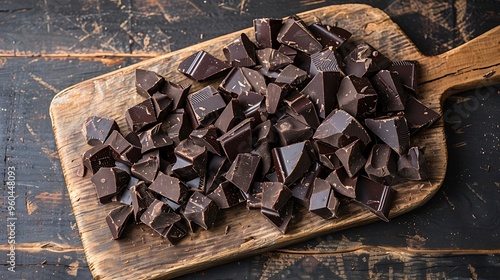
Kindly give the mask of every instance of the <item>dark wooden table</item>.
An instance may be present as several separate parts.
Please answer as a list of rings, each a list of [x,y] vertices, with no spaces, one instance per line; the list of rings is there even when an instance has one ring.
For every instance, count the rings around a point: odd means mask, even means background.
[[[149,58],[250,26],[254,17],[281,17],[310,9],[342,2],[317,0],[269,1],[217,1],[187,0],[177,1],[155,0],[150,1],[110,0],[62,1],[0,0],[0,160],[4,183],[2,189],[4,199],[0,201],[0,241],[1,279],[48,279],[91,278],[73,215],[54,142],[48,110],[52,98],[59,91],[76,83]],[[389,223],[381,222],[328,235],[285,249],[270,252],[182,277],[182,279],[263,279],[410,278],[447,278],[498,279],[500,272],[500,152],[500,85],[454,95],[447,100],[444,112],[449,158],[446,180],[434,198],[422,207]],[[384,10],[408,35],[425,54],[434,55],[463,44],[500,23],[497,1],[479,1],[453,0],[438,4],[423,0],[403,1],[371,0],[363,2]],[[8,271],[10,254],[9,235],[15,237],[15,272]],[[15,196],[9,199],[9,186],[15,182]],[[9,201],[15,201],[15,209],[8,209]],[[15,221],[15,231],[7,226]]]

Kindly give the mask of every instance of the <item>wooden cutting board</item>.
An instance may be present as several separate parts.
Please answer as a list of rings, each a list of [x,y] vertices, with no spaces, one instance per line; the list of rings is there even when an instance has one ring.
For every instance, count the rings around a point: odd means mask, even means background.
[[[50,109],[54,133],[67,186],[89,266],[95,279],[117,279],[170,278],[284,246],[343,229],[378,221],[373,214],[352,203],[341,206],[340,218],[326,221],[306,211],[289,227],[287,234],[283,235],[262,218],[259,211],[248,211],[243,207],[223,211],[214,229],[209,231],[199,230],[175,246],[171,246],[146,226],[132,226],[125,230],[123,238],[117,241],[112,240],[105,219],[106,214],[117,205],[99,205],[89,176],[82,178],[76,175],[80,156],[87,148],[81,132],[82,124],[88,116],[95,115],[115,119],[123,131],[126,127],[124,116],[125,110],[144,99],[134,92],[134,69],[141,68],[156,71],[175,83],[187,82],[186,78],[175,70],[182,59],[198,50],[205,50],[219,57],[223,57],[221,48],[241,32],[236,32],[206,42],[133,65],[81,83],[61,91],[52,101]],[[432,108],[442,113],[443,100],[452,93],[500,82],[500,26],[467,43],[439,56],[431,57],[423,56],[396,24],[382,11],[366,5],[337,5],[314,10],[298,15],[310,24],[317,17],[324,23],[338,26],[353,32],[352,40],[357,43],[366,41],[393,60],[411,59],[419,61],[421,68],[419,83],[420,100]],[[414,145],[425,145],[430,180],[420,182],[408,182],[394,186],[398,193],[391,212],[391,217],[400,215],[422,205],[431,198],[443,182],[447,163],[447,155],[443,123],[442,119],[412,141]],[[253,28],[241,30],[253,39]],[[197,90],[207,84],[196,84],[192,90]],[[226,225],[230,226],[229,232],[225,234]]]

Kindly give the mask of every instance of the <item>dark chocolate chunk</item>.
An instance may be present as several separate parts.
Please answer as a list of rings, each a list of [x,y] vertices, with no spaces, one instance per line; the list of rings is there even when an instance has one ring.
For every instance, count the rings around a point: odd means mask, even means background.
[[[146,182],[147,183],[151,183],[156,177],[158,171],[160,167],[160,161],[159,150],[154,150],[150,152],[143,155],[142,158],[132,165],[131,170],[132,175]]]
[[[282,68],[294,62],[287,56],[274,49],[268,48],[264,48],[266,49],[256,50],[257,59],[260,65],[267,71],[274,71]]]
[[[247,118],[239,124],[223,135],[217,139],[221,145],[224,152],[227,157],[230,161],[234,161],[239,153],[249,153],[252,149],[252,128],[251,124],[253,119],[251,118]]]
[[[307,140],[311,138],[313,134],[313,130],[307,125],[299,121],[295,118],[290,116],[285,116],[285,117],[277,121],[274,125],[275,130],[277,133],[281,146],[286,146],[295,143],[301,142]]]
[[[204,51],[198,51],[185,59],[180,63],[177,70],[188,77],[195,80],[199,82],[218,77],[222,75],[228,71],[231,67],[231,65],[225,62],[220,60],[208,53]]]
[[[156,93],[152,95],[152,100],[155,110],[156,115],[158,120],[163,120],[166,116],[167,114],[171,112],[172,106],[173,101],[166,95],[162,93]]]
[[[132,206],[127,205],[122,205],[110,211],[106,217],[106,221],[112,235],[113,239],[117,239],[121,236],[126,225],[129,219],[133,212]]]
[[[325,219],[329,219],[337,217],[337,210],[340,204],[338,199],[334,196],[334,191],[328,182],[317,177],[314,181],[311,197],[310,198],[309,211]]]
[[[121,162],[127,165],[131,165],[139,160],[142,156],[141,152],[141,148],[131,143],[117,131],[113,131],[104,144],[107,145],[115,151],[114,155],[116,161]]]
[[[397,163],[398,175],[404,178],[411,180],[425,180],[428,178],[426,165],[425,164],[424,148],[415,147],[411,147],[406,155],[401,155]]]
[[[189,93],[191,86],[190,84],[181,84],[181,85],[166,81],[166,82],[161,91],[163,93],[172,100],[172,110],[175,110],[183,108],[186,98]]]
[[[219,84],[219,89],[236,97],[242,93],[242,92],[251,90],[252,88],[251,84],[247,79],[243,72],[242,68],[234,67],[222,81],[220,85]]]
[[[255,69],[262,75],[266,78],[266,81],[271,82],[272,82],[276,79],[279,74],[279,70],[273,71],[267,70],[263,67],[256,67]]]
[[[347,173],[349,177],[353,177],[360,170],[365,166],[366,160],[363,155],[363,146],[362,142],[357,138],[355,141],[345,146],[338,149],[335,153],[338,158],[341,162]]]
[[[264,101],[264,96],[258,93],[251,91],[247,91],[239,95],[237,99],[238,99],[240,107],[243,111],[246,118],[254,118],[255,125],[257,124],[267,117],[263,115],[260,109],[263,99]]]
[[[170,200],[179,204],[183,204],[187,199],[188,193],[188,189],[185,183],[177,178],[167,175],[161,172],[159,172],[157,176],[154,180],[149,187],[150,190]]]
[[[231,129],[246,118],[244,113],[239,104],[239,101],[236,99],[232,99],[224,109],[215,123],[215,127],[219,129],[223,133],[225,133]]]
[[[240,153],[232,163],[230,167],[225,176],[228,181],[232,183],[237,187],[244,193],[249,193],[250,188],[252,185],[255,177],[259,170],[258,169],[260,164],[261,158],[259,155],[247,153]]]
[[[155,125],[157,121],[155,109],[151,97],[138,104],[130,108],[126,112],[126,121],[129,129],[134,132],[137,132],[145,130]]]
[[[95,116],[90,116],[85,122],[82,130],[88,144],[92,146],[97,146],[95,145],[103,144],[108,137],[114,130],[119,132],[119,128],[117,124],[114,120]]]
[[[309,171],[298,181],[290,187],[292,194],[293,198],[300,204],[308,209],[309,208],[310,198],[312,191],[314,180],[319,177],[323,170],[322,166],[316,162],[312,167],[310,171]]]
[[[173,142],[170,138],[161,128],[161,122],[152,128],[146,131],[140,133],[139,137],[141,142],[141,151],[143,154],[154,149],[156,149],[169,146],[173,144]]]
[[[274,129],[270,120],[266,120],[266,121],[262,123],[255,127],[253,132],[256,139],[255,143],[260,144],[261,144],[265,142],[270,143],[276,143],[277,141]]]
[[[246,34],[242,33],[225,47],[223,48],[223,52],[226,58],[231,64],[232,66],[237,67],[250,67],[256,65],[256,61],[255,54],[256,47],[252,41],[251,42]]]
[[[376,110],[378,97],[377,93],[367,78],[361,78],[351,75],[343,78],[337,93],[337,97],[339,108],[347,112],[351,115],[358,119],[363,119],[367,117],[374,117]]]
[[[293,216],[293,201],[289,201],[288,203],[277,212],[263,208],[261,210],[261,214],[274,226],[282,233],[285,234],[289,224]]]
[[[339,53],[332,48],[328,48],[324,50],[316,53],[315,53],[310,56],[311,60],[309,72],[312,76],[314,76],[321,72],[342,72],[341,68],[342,64],[342,59]]]
[[[278,212],[285,205],[292,196],[292,193],[290,189],[282,183],[278,182],[261,182],[262,190],[262,198],[261,207],[266,209]]]
[[[404,112],[404,117],[406,118],[409,129],[412,135],[418,134],[426,128],[430,127],[434,123],[440,118],[440,114],[431,109],[416,99],[410,96],[407,101]]]
[[[187,100],[186,110],[191,120],[192,127],[195,129],[201,126],[205,127],[213,123],[219,116],[226,106],[226,104],[224,100],[217,90],[211,86],[208,86],[192,94],[188,95]]]
[[[386,184],[392,184],[397,171],[397,155],[388,145],[384,144],[375,144],[372,148],[364,168],[369,178],[375,181]]]
[[[264,77],[262,74],[255,70],[247,68],[241,68],[246,79],[251,86],[252,90],[253,91],[258,93],[262,95],[266,95],[266,82]]]
[[[356,138],[361,140],[366,147],[371,142],[371,138],[361,124],[356,119],[346,112],[340,109],[338,110],[334,110],[321,124],[317,129],[313,137],[313,139],[317,140],[325,144],[338,148],[342,147],[353,141]]]
[[[292,61],[296,59],[295,58],[298,52],[297,50],[290,47],[286,45],[283,44],[282,43],[278,49],[278,51],[284,54],[289,57]]]
[[[181,216],[173,212],[169,206],[161,201],[155,199],[141,216],[141,222],[150,227],[156,232],[165,238],[170,227],[174,224],[181,221]]]
[[[220,209],[225,209],[230,208],[244,201],[245,201],[239,189],[233,184],[230,182],[226,181],[223,182],[211,193],[207,196],[211,199],[217,204]]]
[[[161,76],[152,71],[141,69],[136,69],[135,75],[136,77],[135,85],[137,92],[141,95],[145,97],[149,97],[155,93],[161,90],[166,80]]]
[[[319,162],[325,167],[331,170],[337,169],[338,167],[342,166],[341,162],[335,154],[335,152],[339,149],[328,145],[316,140],[313,140],[313,146],[318,156]]]
[[[355,201],[359,203],[379,217],[381,219],[387,222],[389,221],[388,217],[392,204],[394,198],[397,192],[389,186],[378,183],[367,178],[361,175],[358,179],[356,189],[356,197]]]
[[[320,72],[315,75],[311,81],[302,89],[301,93],[309,97],[312,101],[315,106],[319,117],[323,119],[331,113],[335,106],[337,93],[339,88],[342,77],[340,72]]]
[[[208,197],[198,192],[194,192],[190,198],[187,203],[183,214],[186,219],[191,223],[197,224],[206,230],[212,228],[215,222],[219,208],[215,202]]]
[[[272,48],[276,49],[280,46],[276,38],[282,26],[282,19],[266,18],[261,18],[259,19],[254,19],[253,24],[255,32],[255,37],[257,44],[258,48]]]
[[[349,198],[356,198],[356,187],[358,176],[350,177],[346,172],[345,168],[339,167],[331,172],[326,179],[326,180],[333,188],[336,192]]]
[[[172,168],[172,172],[177,176],[182,179],[188,181],[193,179],[197,177],[203,176],[206,172],[207,164],[207,151],[206,147],[199,146],[195,144],[193,140],[189,139],[181,141],[174,151],[177,160]]]
[[[99,202],[103,204],[110,202],[112,197],[119,193],[127,186],[130,176],[127,172],[121,169],[114,167],[105,167],[102,168],[92,176],[91,180],[95,187],[97,195]]]
[[[114,198],[111,200],[117,201],[123,204],[130,205],[132,205],[132,201],[131,188],[139,182],[139,179],[132,176],[131,176],[129,181],[126,187],[121,193],[117,194],[115,198]]]
[[[303,176],[309,169],[314,160],[314,151],[309,141],[305,141],[278,148],[274,148],[272,151],[273,160],[279,182],[280,182],[288,186],[292,184]]]
[[[255,149],[250,153],[261,156],[261,162],[259,170],[260,170],[260,174],[257,174],[255,178],[258,179],[264,178],[264,177],[271,169],[273,165],[273,162],[271,154],[271,146],[269,142],[263,142],[259,144],[255,147]]]
[[[376,90],[379,95],[379,100],[383,112],[388,112],[401,111],[405,109],[405,105],[408,97],[401,84],[398,76],[395,72],[391,72],[386,70],[381,70],[371,79],[373,86]]]
[[[390,71],[397,73],[399,78],[402,85],[414,93],[416,92],[417,84],[417,72],[418,62],[413,60],[405,60],[403,61],[396,61],[392,62],[391,66],[386,69]]]
[[[302,83],[306,80],[308,76],[307,72],[291,64],[285,67],[279,74],[276,78],[274,82],[277,83],[284,83],[296,86]]]
[[[335,26],[323,25],[319,23],[312,23],[308,28],[315,37],[321,44],[323,48],[332,47],[335,49],[339,48],[340,46],[352,36],[352,34],[346,30]]]
[[[191,131],[190,138],[197,146],[206,147],[208,152],[210,152],[219,156],[221,155],[221,149],[219,144],[217,141],[218,136],[217,133],[217,129],[214,125],[210,125],[210,126]]]
[[[102,167],[114,167],[115,163],[116,153],[108,145],[100,144],[84,152],[82,156],[82,162],[84,166],[94,174]]]
[[[207,173],[205,177],[204,188],[204,194],[208,194],[215,190],[224,180],[223,174],[224,174],[228,171],[231,164],[227,158],[218,156],[213,156],[209,158],[208,164]]]
[[[141,144],[140,142],[140,138],[138,137],[137,133],[133,132],[131,132],[126,135],[124,135],[125,139],[130,143],[135,146],[140,148]]]
[[[262,207],[262,182],[255,182],[251,190],[251,193],[247,194],[241,192],[244,197],[245,199],[246,197],[246,205],[247,209],[251,210],[254,209],[261,209]]]
[[[155,197],[150,193],[146,185],[143,181],[139,181],[136,185],[132,186],[130,190],[131,194],[131,198],[134,215],[134,221],[139,224],[141,216],[146,209],[155,201]]]
[[[197,177],[193,179],[188,181],[185,183],[189,190],[194,191],[203,192],[204,190],[204,180],[205,174],[202,179],[202,177]]]
[[[290,92],[291,88],[288,84],[280,83],[269,83],[267,87],[266,102],[266,109],[269,114],[275,114],[278,107],[283,98]]]
[[[300,19],[294,18],[288,18],[284,23],[277,37],[278,42],[289,46],[293,48],[308,54],[312,54],[318,52],[323,48],[322,46],[309,31],[306,26]]]
[[[320,125],[317,113],[314,105],[309,98],[302,94],[296,91],[288,95],[284,100],[284,102],[287,106],[287,113],[289,114],[298,120],[306,124],[312,128],[315,129]]]
[[[393,149],[397,153],[400,155],[406,154],[410,145],[410,135],[406,120],[403,116],[399,115],[394,116],[385,116],[372,119],[366,119],[365,122],[366,127],[372,131],[376,135],[385,143]]]
[[[368,77],[374,74],[380,70],[386,69],[393,63],[383,55],[370,45],[366,43],[362,43],[357,46],[353,51],[344,58],[345,68],[344,68],[346,75],[354,75],[358,77]]]
[[[189,137],[190,133],[192,132],[192,128],[188,118],[187,114],[184,109],[178,109],[168,115],[162,123],[161,128],[169,137],[174,143],[174,145],[178,145],[181,141]]]

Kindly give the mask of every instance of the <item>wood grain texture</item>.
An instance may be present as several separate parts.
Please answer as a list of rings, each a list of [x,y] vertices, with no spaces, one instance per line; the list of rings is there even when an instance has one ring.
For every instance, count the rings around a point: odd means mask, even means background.
[[[174,247],[170,247],[162,242],[147,229],[138,227],[125,233],[125,239],[117,242],[109,240],[109,234],[104,221],[105,214],[112,206],[98,206],[93,189],[88,178],[80,179],[75,174],[76,160],[85,149],[80,131],[82,122],[90,113],[87,108],[95,108],[92,113],[116,119],[121,127],[125,128],[123,114],[125,109],[140,101],[140,97],[135,94],[133,88],[133,69],[140,66],[163,74],[173,81],[180,82],[184,77],[166,69],[174,69],[179,60],[198,49],[205,49],[221,57],[220,48],[236,34],[232,34],[190,48],[137,64],[78,85],[62,92],[54,100],[51,106],[51,112],[57,144],[70,196],[81,234],[88,262],[94,275],[99,278],[115,278],[123,276],[140,277],[144,276],[144,271],[148,271],[148,277],[171,277],[236,258],[303,240],[310,237],[376,220],[372,215],[353,205],[344,206],[341,218],[332,222],[326,222],[308,214],[304,214],[302,220],[295,223],[286,235],[279,234],[270,226],[255,225],[249,222],[253,219],[261,219],[258,213],[239,210],[224,213],[224,218],[233,228],[226,237],[222,235],[223,227],[219,226],[213,231],[196,233],[191,240],[187,240]],[[361,37],[393,59],[410,59],[423,60],[422,81],[426,81],[425,74],[430,65],[440,62],[439,58],[425,60],[424,58],[395,24],[382,12],[366,5],[327,7],[302,15],[309,23],[314,15],[329,23],[334,17],[339,26],[354,30],[351,26],[363,26],[363,29],[356,29],[354,39],[359,41]],[[446,166],[446,150],[442,122],[416,139],[416,144],[435,144],[428,146],[429,160],[432,164],[430,181],[419,184],[402,184],[395,187],[400,193],[397,198],[391,215],[395,216],[408,211],[428,200],[438,188],[443,179]],[[437,110],[441,110],[441,92],[423,90],[423,100]],[[175,255],[174,259],[150,259],[151,253],[164,255]],[[120,258],[113,261],[109,259],[105,261],[107,254],[119,250]],[[116,269],[128,261],[134,264],[132,271]],[[426,83],[431,84],[443,80],[438,76]],[[109,106],[99,108],[98,104],[113,104],[112,111]],[[489,81],[498,81],[498,75],[493,75]],[[245,215],[245,220],[237,220],[238,215]],[[458,83],[464,86],[470,86],[476,83]],[[451,73],[455,73],[460,69],[450,68]],[[449,85],[458,82],[450,79]]]

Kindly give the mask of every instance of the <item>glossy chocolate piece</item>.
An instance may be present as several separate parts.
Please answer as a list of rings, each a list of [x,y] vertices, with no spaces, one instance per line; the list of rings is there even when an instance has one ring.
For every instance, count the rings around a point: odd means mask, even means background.
[[[339,167],[331,172],[326,179],[326,180],[333,188],[336,192],[349,198],[356,198],[356,187],[358,176],[350,177],[346,172],[345,168]]]
[[[162,123],[161,128],[168,136],[174,143],[174,146],[178,145],[181,141],[189,137],[192,130],[191,124],[188,118],[187,114],[184,109],[179,109],[166,116],[165,120]]]
[[[279,182],[261,182],[262,192],[262,198],[261,207],[276,212],[280,210],[289,200],[292,196],[292,192],[288,187],[283,184]]]
[[[315,130],[320,124],[316,110],[314,105],[310,99],[297,91],[294,91],[285,98],[284,102],[287,106],[286,112],[298,120],[306,124]]]
[[[266,82],[264,76],[259,72],[255,70],[247,68],[241,68],[242,71],[246,79],[251,86],[252,90],[253,91],[262,95],[266,95]]]
[[[343,165],[335,154],[335,152],[339,149],[329,145],[313,139],[312,143],[318,157],[319,162],[325,167],[331,170],[337,169],[339,167]]]
[[[305,24],[300,19],[296,18],[290,18],[285,20],[283,25],[277,37],[278,42],[286,45],[303,52],[308,54],[312,54],[320,51],[323,47],[316,39],[307,28]]]
[[[323,119],[330,114],[333,110],[336,102],[336,98],[342,77],[341,72],[320,72],[315,75],[311,81],[302,89],[301,93],[309,97],[315,106],[317,112],[319,117]]]
[[[309,141],[305,141],[278,148],[274,148],[272,151],[273,160],[279,182],[280,182],[288,186],[292,184],[303,176],[307,172],[314,161],[314,151]]]
[[[226,104],[223,98],[213,86],[208,86],[192,94],[188,95],[187,100],[186,111],[191,120],[191,124],[194,129],[198,128],[201,126],[205,127],[213,123],[219,116],[226,106]]]
[[[113,239],[117,239],[120,238],[127,223],[133,212],[132,206],[127,205],[122,205],[110,211],[106,217],[106,222],[109,228],[112,235]]]
[[[408,97],[401,84],[398,76],[395,72],[391,72],[386,70],[382,70],[375,74],[371,80],[374,87],[379,95],[379,103],[381,104],[382,112],[388,112],[401,111],[405,109],[405,105],[407,101]]]
[[[291,200],[283,207],[277,212],[263,208],[261,210],[261,214],[276,228],[282,233],[285,234],[287,230],[289,224],[293,216],[293,201]]]
[[[219,117],[216,121],[214,125],[221,133],[225,133],[231,129],[246,118],[245,114],[241,108],[237,99],[232,99],[227,105],[222,112]]]
[[[314,76],[321,72],[337,72],[342,73],[341,67],[343,62],[342,63],[342,58],[339,53],[334,50],[334,49],[330,47],[322,51],[315,53],[310,56],[311,60],[310,64],[309,73]]]
[[[131,143],[117,131],[113,131],[106,141],[105,144],[115,151],[114,156],[115,156],[115,160],[123,163],[129,166],[136,162],[142,157],[141,148],[140,146],[137,146]]]
[[[251,124],[253,119],[251,118],[247,118],[239,124],[223,135],[217,139],[221,145],[224,152],[227,157],[231,162],[234,161],[239,153],[249,153],[252,149],[252,128]]]
[[[210,152],[219,156],[221,155],[221,149],[217,139],[218,138],[217,129],[214,125],[210,125],[210,126],[192,131],[189,137],[195,144],[202,147],[206,147],[208,152]]]
[[[282,19],[266,18],[260,18],[255,20],[254,18],[253,23],[255,34],[256,43],[259,48],[272,48],[276,49],[279,47],[279,43],[276,38],[282,26]]]
[[[372,119],[366,119],[365,122],[366,127],[370,130],[376,135],[385,143],[389,146],[399,155],[403,155],[408,151],[410,144],[410,134],[406,120],[403,116],[399,115],[394,116],[385,116]]]
[[[345,67],[344,68],[346,75],[354,75],[358,77],[369,77],[381,70],[386,69],[393,63],[390,60],[367,43],[363,43],[358,45],[355,49],[344,58]]]
[[[253,183],[255,177],[259,170],[261,158],[259,155],[247,153],[240,153],[232,163],[230,167],[225,176],[226,179],[240,189],[243,193],[249,193],[251,187]]]
[[[254,150],[251,151],[252,154],[259,155],[261,158],[259,171],[261,172],[257,174],[256,175],[255,179],[258,180],[264,178],[265,175],[269,173],[269,172],[273,166],[273,162],[271,152],[272,145],[268,142],[264,141],[256,146]]]
[[[161,76],[154,72],[142,69],[136,69],[135,74],[136,79],[135,81],[135,85],[137,93],[145,97],[149,97],[155,93],[161,90],[166,80]]]
[[[155,199],[149,206],[141,216],[141,222],[153,229],[157,233],[164,237],[165,237],[169,228],[174,224],[181,221],[181,216],[173,212],[171,208],[165,203],[159,200]]]
[[[149,184],[155,179],[158,171],[160,167],[160,161],[159,150],[154,150],[148,153],[143,154],[142,158],[133,165],[132,164],[131,171],[132,175],[140,179]]]
[[[110,134],[114,131],[119,131],[119,127],[115,121],[111,119],[103,118],[96,116],[90,116],[85,122],[82,131],[88,144],[92,146],[97,146],[95,145],[103,144]]]
[[[273,128],[272,122],[270,120],[266,120],[266,121],[260,124],[254,128],[253,133],[255,137],[256,141],[255,139],[256,144],[261,144],[265,142],[270,143],[275,143],[279,140],[276,137],[275,131]]]
[[[223,48],[223,52],[226,58],[231,64],[234,67],[250,67],[256,65],[256,60],[255,53],[256,47],[246,34],[242,33],[225,47]]]
[[[250,83],[247,79],[243,72],[242,68],[236,67],[231,70],[225,78],[224,78],[219,86],[219,89],[236,97],[243,92],[252,90],[252,87]]]
[[[149,187],[149,190],[162,196],[174,202],[179,204],[183,204],[187,200],[188,196],[188,188],[185,183],[177,178],[167,175],[161,172],[160,171],[154,181],[153,181]]]
[[[404,87],[408,89],[415,94],[418,83],[417,82],[417,74],[418,62],[413,60],[405,60],[401,61],[393,61],[391,65],[386,70],[397,73],[401,83]]]
[[[429,127],[438,120],[441,116],[435,111],[431,109],[413,97],[410,96],[407,101],[405,106],[404,115],[407,121],[408,127],[410,131],[411,135],[415,135],[419,133],[425,129]]]
[[[167,231],[165,236],[164,237],[173,245],[175,245],[181,241],[188,234],[188,230],[185,224],[185,220],[181,219],[170,226]]]
[[[183,108],[185,103],[186,98],[189,93],[191,86],[191,84],[178,84],[168,81],[167,80],[161,91],[163,93],[172,100],[172,110],[175,110]]]
[[[289,85],[288,84],[280,83],[269,83],[267,87],[266,102],[265,101],[266,107],[266,109],[269,114],[275,114],[278,107],[284,97],[289,93],[291,89]]]
[[[246,193],[242,193],[242,194],[246,199],[246,206],[248,210],[257,209],[261,209],[262,207],[262,187],[263,183],[261,182],[255,182],[253,186],[252,185],[251,193],[247,194]]]
[[[424,153],[425,149],[417,147],[411,147],[406,155],[401,155],[397,163],[398,175],[404,178],[411,180],[418,180],[416,181],[425,180],[428,178],[426,165]]]
[[[343,78],[337,93],[337,97],[339,108],[347,112],[359,120],[365,118],[374,116],[377,108],[377,103],[378,97],[377,93],[371,84],[368,78],[361,78],[351,75]]]
[[[161,128],[161,122],[150,129],[140,133],[139,136],[141,144],[141,151],[143,154],[148,152],[152,150],[173,145],[173,141],[170,138]]]
[[[186,205],[183,215],[190,223],[194,223],[198,225],[207,230],[212,228],[216,220],[217,215],[219,208],[213,200],[206,196],[198,192],[194,192],[189,199]]]
[[[127,186],[130,176],[127,172],[121,169],[114,167],[105,167],[102,168],[92,176],[91,180],[95,187],[98,199],[100,203],[104,204],[110,202],[112,197],[119,193]]]
[[[204,176],[206,172],[207,164],[207,151],[206,147],[196,145],[194,141],[190,139],[185,140],[181,141],[174,151],[176,158],[176,162],[172,168],[172,172],[177,176],[183,180],[188,181],[198,177]]]
[[[397,192],[389,186],[378,183],[367,178],[361,175],[358,179],[356,189],[356,197],[355,201],[357,202],[372,212],[376,215],[382,220],[388,222],[389,213],[392,206],[393,200]]]
[[[199,82],[218,77],[224,75],[231,67],[231,65],[225,62],[220,60],[208,53],[204,51],[198,51],[185,59],[180,63],[177,70],[188,77]]]
[[[284,83],[289,84],[293,86],[296,86],[302,83],[306,80],[308,76],[307,72],[297,67],[292,64],[290,64],[285,67],[279,74],[276,78],[274,82],[277,83]]]
[[[274,71],[285,67],[294,62],[290,58],[282,53],[275,49],[268,48],[264,48],[256,51],[257,60],[260,65],[267,71]]]
[[[148,189],[146,185],[143,181],[138,181],[140,182],[130,188],[132,204],[134,214],[133,215],[135,223],[140,223],[141,216],[146,209],[155,201],[155,197],[153,195]]]
[[[282,44],[281,44],[278,49],[278,51],[284,54],[289,57],[292,61],[296,59],[295,58],[298,52],[297,50],[290,47],[286,45]]]
[[[262,122],[263,118],[265,118],[259,110],[264,99],[264,96],[258,93],[251,91],[247,91],[239,95],[237,99],[239,102],[239,106],[243,111],[246,118],[254,117],[255,124]]]
[[[225,181],[220,184],[215,190],[207,196],[216,203],[220,209],[225,209],[230,208],[244,201],[245,201],[239,189],[233,184],[231,182]]]
[[[384,144],[375,144],[372,148],[364,168],[369,178],[375,181],[386,184],[391,184],[394,180],[397,170],[397,164],[398,156],[388,145]]]
[[[171,112],[172,108],[172,105],[173,101],[167,95],[158,92],[158,93],[153,94],[151,99],[153,103],[155,110],[156,116],[158,120],[163,120],[166,116],[167,114]]]
[[[325,144],[338,148],[345,146],[357,138],[362,141],[364,146],[366,146],[371,142],[371,138],[361,124],[353,117],[345,111],[339,109],[334,111],[323,121],[314,134],[313,139],[317,140]]]
[[[203,182],[204,190],[204,194],[208,194],[215,190],[225,179],[224,179],[223,175],[228,171],[231,164],[227,158],[219,156],[211,156],[209,158],[206,176],[205,177],[205,181]]]
[[[115,160],[113,159],[117,157],[116,153],[107,145],[100,144],[84,152],[82,156],[82,162],[85,168],[95,174],[100,168],[105,167],[115,167]]]
[[[301,122],[295,118],[290,116],[285,116],[285,117],[277,121],[274,125],[275,130],[279,140],[281,146],[285,146],[307,140],[311,138],[313,134],[313,130],[307,125]]]
[[[334,196],[334,191],[328,182],[317,177],[314,181],[309,206],[309,211],[325,219],[337,218],[337,211],[340,203],[338,199]]]
[[[132,176],[131,176],[129,181],[127,185],[122,192],[118,194],[113,198],[112,197],[112,201],[117,201],[121,203],[122,204],[128,205],[132,205],[132,199],[131,192],[131,188],[138,183],[139,183],[139,179]]]
[[[301,205],[308,209],[309,208],[310,198],[312,191],[314,180],[320,176],[323,171],[323,167],[319,164],[315,163],[307,173],[298,181],[290,187],[292,193],[292,197]]]
[[[125,116],[127,125],[130,130],[134,132],[139,132],[147,129],[152,127],[157,123],[157,119],[155,110],[154,105],[151,98],[149,98],[138,104],[128,109]]]
[[[335,153],[338,158],[347,172],[350,178],[351,177],[355,176],[357,172],[363,168],[366,162],[366,160],[363,155],[363,143],[358,139],[353,142],[345,146],[338,149]]]
[[[352,34],[346,30],[338,27],[328,25],[324,25],[319,23],[314,23],[307,27],[315,37],[321,44],[323,48],[332,47],[335,49],[339,48],[340,46],[352,36]]]

